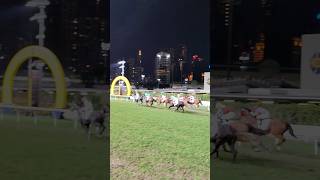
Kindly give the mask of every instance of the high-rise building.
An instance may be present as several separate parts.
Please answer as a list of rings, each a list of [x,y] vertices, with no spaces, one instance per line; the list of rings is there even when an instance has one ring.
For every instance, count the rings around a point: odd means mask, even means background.
[[[202,74],[204,73],[203,68],[203,59],[198,56],[200,55],[193,55],[192,60],[192,80],[194,80],[198,82],[202,82],[203,81],[203,77]]]
[[[133,67],[132,68],[132,73],[131,82],[136,83],[138,83],[142,81],[141,75],[142,77],[144,70],[144,69],[142,65],[143,56],[141,48],[139,51],[138,49],[137,57]]]
[[[159,84],[161,87],[168,87],[170,86],[172,81],[171,78],[171,56],[169,53],[165,52],[160,52],[156,54],[155,63],[156,67],[155,68],[155,73],[156,79],[160,79]]]
[[[213,35],[211,38],[213,43],[212,46],[215,50],[215,53],[212,54],[212,58],[215,59],[214,64],[219,64],[224,65],[228,64],[233,63],[234,56],[234,52],[233,48],[234,40],[232,37],[237,30],[233,30],[238,27],[235,24],[235,5],[240,1],[236,0],[217,0],[212,3],[213,7],[212,8],[212,31]]]
[[[107,50],[101,47],[101,43],[107,43],[107,13],[106,13],[107,4],[106,0],[89,1],[67,0],[52,0],[51,5],[47,7],[48,16],[46,45],[56,53],[60,59],[67,72],[72,72],[76,73],[84,69],[88,69],[95,74],[105,74],[106,60],[108,55]]]
[[[125,68],[125,77],[128,78],[129,81],[132,82],[134,81],[134,77],[133,74],[134,76],[133,72],[135,67],[135,59],[133,58],[128,58],[124,61],[126,61]]]
[[[263,10],[263,15],[266,16],[271,16],[272,14],[272,10],[273,0],[260,0],[261,6],[261,7]]]
[[[300,65],[301,61],[300,62],[301,56],[302,45],[302,41],[301,37],[294,37],[293,36],[292,41],[291,45],[292,43],[291,49],[292,47],[291,54],[291,63],[290,61],[291,66],[296,67],[296,68],[301,66]]]
[[[188,50],[186,46],[187,45],[182,44],[178,46],[177,51],[177,61],[179,69],[180,80],[178,81],[183,82],[184,82],[184,79],[189,75],[190,71],[190,62],[188,62]]]
[[[253,62],[257,63],[262,61],[263,60],[264,60],[265,44],[265,37],[263,33],[261,33],[258,38],[255,44],[255,45],[253,53]]]
[[[135,65],[138,66],[142,66],[142,50],[138,50],[137,58],[136,61]]]

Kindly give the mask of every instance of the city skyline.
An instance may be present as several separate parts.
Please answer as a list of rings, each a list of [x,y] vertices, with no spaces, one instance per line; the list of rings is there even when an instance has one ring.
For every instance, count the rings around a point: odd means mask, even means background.
[[[147,74],[154,74],[155,60],[156,54],[166,48],[174,48],[181,44],[185,44],[188,48],[189,53],[188,56],[190,62],[193,54],[200,54],[209,65],[209,0],[202,1],[188,0],[179,0],[175,1],[163,0],[153,0],[149,1],[139,0],[111,0],[111,64],[122,58],[135,58],[137,50],[141,49],[144,55],[143,56],[142,63]]]
[[[267,0],[254,1],[245,0],[239,1],[233,6],[232,17],[225,9],[230,11],[231,3],[227,0],[219,0],[212,4],[211,25],[212,33],[211,56],[213,59],[212,63],[218,65],[234,64],[238,59],[242,52],[252,50],[249,48],[255,48],[252,52],[252,60],[259,62],[265,59],[273,59],[280,63],[281,67],[299,67],[300,54],[301,48],[297,48],[296,42],[298,41],[302,34],[311,34],[320,32],[320,22],[316,15],[320,12],[320,5],[319,1],[313,0],[307,2],[295,0],[285,0],[281,1]],[[229,26],[225,26],[226,22],[233,25],[231,27],[232,41],[228,42],[230,35]],[[231,61],[230,63],[227,56],[228,48],[230,51]],[[258,53],[257,50],[263,49]],[[225,7],[227,3],[229,7]],[[231,44],[230,49],[228,44]]]
[[[109,8],[109,3],[105,0],[81,2],[76,0],[50,0],[50,4],[46,9],[47,17],[45,23],[46,25],[44,46],[53,51],[59,58],[64,68],[66,74],[75,74],[80,76],[84,73],[90,73],[91,77],[95,77],[104,82],[106,78],[107,66],[109,59],[108,50],[103,48],[103,44],[109,43],[110,39],[109,34],[109,15],[104,11]],[[31,22],[29,18],[34,14],[38,12],[38,8],[26,7],[25,5],[26,1],[20,0],[13,1],[4,1],[0,2],[0,20],[2,27],[0,38],[1,67],[0,65],[1,75],[12,57],[20,49],[28,45],[39,44],[35,37],[38,33],[38,24],[33,21]],[[26,66],[23,66],[19,72],[25,73]]]

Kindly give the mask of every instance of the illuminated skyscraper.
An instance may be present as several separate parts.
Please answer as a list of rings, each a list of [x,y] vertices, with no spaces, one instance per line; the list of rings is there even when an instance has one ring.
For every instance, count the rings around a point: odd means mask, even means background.
[[[130,80],[134,83],[136,83],[141,82],[142,78],[141,79],[141,75],[143,75],[144,69],[142,65],[142,61],[143,57],[142,54],[142,50],[138,50],[137,55],[137,57],[134,64],[133,63],[132,71],[131,75],[132,73],[132,75]]]
[[[138,50],[137,60],[136,58],[137,61],[136,62],[137,67],[138,66],[142,66],[142,50]]]
[[[46,44],[62,59],[62,63],[66,68],[66,72],[71,71],[75,71],[87,67],[96,68],[104,68],[106,62],[107,51],[101,48],[101,43],[107,43],[107,31],[109,30],[108,26],[106,10],[108,4],[106,0],[93,1],[63,0],[51,0],[51,5],[48,7],[47,32]],[[98,71],[91,69],[91,71],[98,72]]]
[[[169,53],[165,52],[160,52],[156,54],[155,63],[156,67],[155,68],[155,73],[156,79],[158,79],[160,80],[159,84],[163,87],[169,87],[171,84],[171,56]]]

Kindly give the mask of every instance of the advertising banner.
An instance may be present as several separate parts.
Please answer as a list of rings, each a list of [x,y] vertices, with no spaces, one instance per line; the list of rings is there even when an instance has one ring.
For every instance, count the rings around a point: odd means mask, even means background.
[[[309,35],[304,35],[302,36],[303,44],[301,60],[301,88],[304,89],[320,89],[320,34],[307,34]]]
[[[209,92],[210,92],[210,72],[205,72],[204,75],[204,91]]]

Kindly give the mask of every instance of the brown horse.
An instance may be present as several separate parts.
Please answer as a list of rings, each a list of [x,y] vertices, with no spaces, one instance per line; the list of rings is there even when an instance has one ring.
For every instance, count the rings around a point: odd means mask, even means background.
[[[165,98],[162,98],[162,96],[158,96],[156,97],[157,99],[156,100],[158,105],[159,105],[163,104],[166,108],[168,104],[170,104],[171,101],[170,98],[169,99],[166,95]]]
[[[289,123],[276,118],[272,118],[270,122],[269,127],[266,131],[266,133],[274,137],[275,139],[275,143],[277,150],[281,150],[281,146],[286,140],[284,137],[284,133],[288,131],[291,136],[297,138],[295,135],[291,125]],[[258,121],[250,112],[253,110],[246,108],[241,110],[241,121],[253,125],[251,126],[257,127]]]
[[[148,100],[146,97],[144,97],[145,99],[146,106],[150,106],[150,108],[153,104],[153,103],[157,101],[157,98],[152,96],[150,96]]]
[[[255,127],[247,123],[246,123],[239,121],[234,121],[230,123],[231,128],[235,130],[238,142],[248,143],[253,147],[255,151],[259,151],[259,147],[268,151],[268,150],[263,144],[260,137],[266,135],[266,132],[262,131],[262,130]]]
[[[235,161],[238,152],[235,145],[237,141],[242,142],[249,142],[253,147],[258,148],[258,146],[260,146],[267,150],[268,150],[262,143],[258,137],[266,134],[262,131],[248,124],[246,124],[242,122],[231,122],[230,124],[226,125],[222,125],[218,123],[218,133],[213,137],[211,137],[210,142],[214,144],[215,145],[213,151],[209,154],[211,155],[216,154],[216,158],[220,157],[219,156],[219,148],[222,146],[224,150],[225,151],[233,154],[233,161]],[[230,149],[231,150],[227,150],[226,146],[224,145],[228,144]]]
[[[237,136],[237,141],[239,142],[248,143],[257,151],[259,150],[259,146],[260,147],[268,151],[269,151],[262,143],[260,136],[266,135],[266,132],[262,131],[262,130],[257,128],[250,124],[243,121],[237,120],[233,120],[235,121],[229,121],[228,124],[233,131],[235,133],[233,134]],[[218,123],[212,123],[217,127],[219,127],[219,122],[220,122],[224,121],[219,116],[218,114],[220,113],[217,113],[216,116],[216,122]]]
[[[201,107],[199,106],[203,104],[202,103],[201,99],[199,99],[193,96],[194,97],[194,101],[192,103],[190,100],[191,96],[185,96],[185,98],[187,101],[187,103],[193,106],[197,106],[195,107],[197,108]]]

